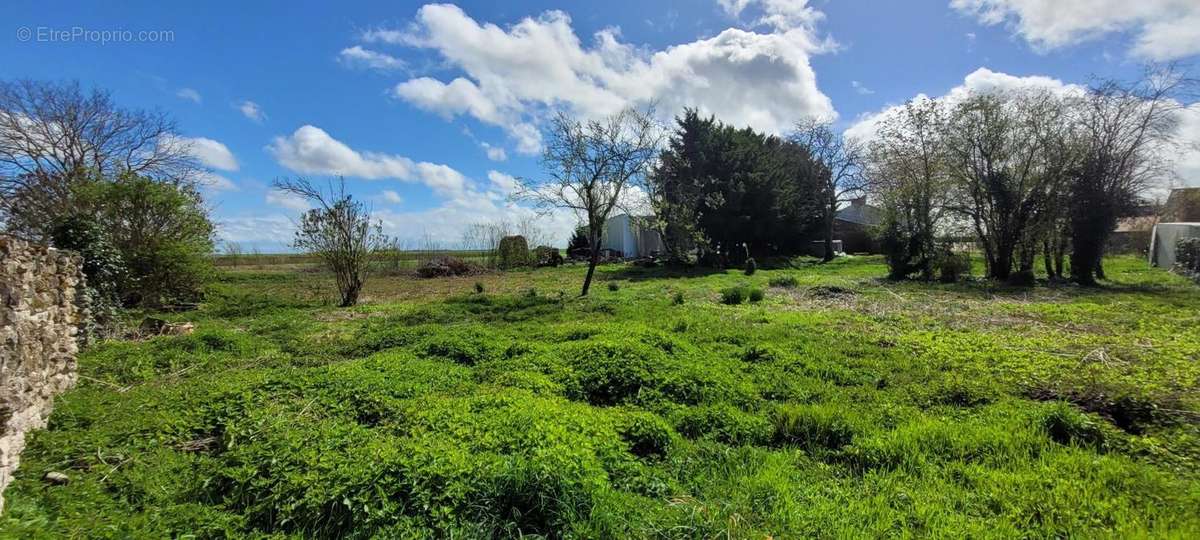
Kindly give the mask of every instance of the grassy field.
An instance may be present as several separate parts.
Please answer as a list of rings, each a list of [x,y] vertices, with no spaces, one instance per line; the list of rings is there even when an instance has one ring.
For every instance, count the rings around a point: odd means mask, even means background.
[[[80,356],[81,385],[59,399],[48,430],[33,434],[0,522],[0,537],[507,537],[524,535],[585,538],[644,537],[1198,537],[1200,527],[1200,287],[1132,258],[1109,259],[1107,287],[1004,288],[981,282],[951,285],[882,282],[885,269],[877,258],[850,258],[823,265],[800,262],[753,274],[602,266],[591,298],[575,298],[583,266],[447,279],[378,278],[369,283],[363,305],[350,310],[332,307],[324,275],[292,267],[224,270],[200,311],[168,316],[197,323],[194,335],[102,344]],[[741,286],[764,293],[760,301],[727,306],[721,291]],[[71,483],[52,487],[40,479],[48,471],[65,472]]]

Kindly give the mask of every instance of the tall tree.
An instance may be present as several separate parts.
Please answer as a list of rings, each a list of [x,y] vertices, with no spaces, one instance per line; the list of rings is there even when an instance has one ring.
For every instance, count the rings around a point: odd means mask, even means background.
[[[1032,282],[1034,258],[1043,220],[1054,193],[1065,178],[1061,160],[1047,154],[1058,149],[1051,145],[1055,130],[1068,123],[1067,111],[1060,97],[1048,91],[1035,90],[973,94],[952,109],[942,137],[955,196],[951,208],[969,221],[983,249],[989,277],[1009,281],[1015,269],[1021,281]]]
[[[824,260],[829,261],[834,258],[833,236],[836,216],[841,206],[866,194],[867,178],[864,168],[867,148],[860,142],[834,130],[830,121],[818,119],[808,119],[797,124],[788,139],[806,149],[816,167],[812,174],[816,181],[820,206]]]
[[[164,113],[124,109],[116,105],[106,91],[94,90],[85,94],[76,82],[64,83],[18,80],[0,82],[0,219],[7,229],[40,238],[49,233],[49,226],[59,217],[70,215],[74,211],[73,186],[93,178],[115,179],[126,172],[177,183],[193,182],[201,169],[185,139],[179,136],[174,122]]]
[[[1185,94],[1197,88],[1196,80],[1186,78],[1176,67],[1149,68],[1144,77],[1133,83],[1105,81],[1093,87],[1079,105],[1077,122],[1083,138],[1082,159],[1071,180],[1068,214],[1070,220],[1072,252],[1070,258],[1072,279],[1083,285],[1092,285],[1104,277],[1101,262],[1107,240],[1121,218],[1134,207],[1139,196],[1152,186],[1169,177],[1179,113],[1185,106]]]
[[[545,177],[519,179],[515,198],[531,202],[543,210],[558,208],[574,210],[587,225],[590,254],[588,270],[581,291],[581,296],[587,296],[599,258],[604,225],[614,210],[623,204],[628,190],[648,172],[652,161],[657,154],[661,140],[660,129],[653,120],[652,111],[628,108],[606,118],[582,121],[564,112],[558,113],[551,123],[542,160]]]
[[[948,216],[949,187],[942,141],[944,113],[942,104],[935,100],[908,101],[897,113],[886,118],[879,127],[877,137],[871,142],[869,163],[870,189],[885,210],[881,234],[891,277],[897,279],[919,274],[924,280],[933,278],[933,261],[936,251],[935,238]]]

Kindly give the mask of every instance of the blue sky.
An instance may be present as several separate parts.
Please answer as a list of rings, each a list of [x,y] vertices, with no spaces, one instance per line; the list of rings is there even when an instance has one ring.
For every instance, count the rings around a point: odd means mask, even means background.
[[[343,172],[353,192],[370,202],[390,233],[407,239],[430,235],[452,245],[469,222],[527,218],[532,212],[504,200],[512,177],[539,175],[537,132],[549,111],[567,109],[585,116],[654,100],[665,118],[685,105],[698,106],[729,122],[777,132],[809,114],[836,118],[839,126],[863,133],[872,115],[920,94],[935,96],[986,86],[1086,84],[1090,77],[1133,77],[1144,61],[1195,60],[1200,49],[1200,4],[1191,0],[1148,0],[1133,6],[1113,0],[986,0],[870,1],[734,0],[562,2],[460,2],[457,6],[406,2],[122,2],[119,9],[105,2],[8,1],[0,49],[0,74],[12,78],[73,79],[109,90],[124,107],[168,110],[215,174],[207,194],[225,238],[271,251],[283,248],[299,204],[268,190],[273,177],[302,174],[320,178]],[[561,214],[541,218],[541,225],[562,240],[575,218]],[[1200,156],[1186,155],[1179,167],[1185,182],[1200,185]],[[1200,140],[1200,106],[1195,113],[1182,136]]]

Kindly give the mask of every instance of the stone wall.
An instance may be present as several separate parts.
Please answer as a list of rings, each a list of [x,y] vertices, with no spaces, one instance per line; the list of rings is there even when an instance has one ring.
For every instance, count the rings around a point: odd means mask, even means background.
[[[78,324],[83,314],[76,302],[76,288],[84,286],[79,257],[71,252],[57,250],[0,234],[0,512],[3,508],[3,491],[10,482],[28,431],[45,427],[55,396],[73,386],[77,378],[76,361]]]

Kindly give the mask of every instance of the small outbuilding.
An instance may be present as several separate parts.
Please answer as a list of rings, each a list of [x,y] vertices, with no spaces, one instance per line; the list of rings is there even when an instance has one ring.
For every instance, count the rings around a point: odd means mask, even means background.
[[[627,214],[621,214],[609,218],[605,223],[604,229],[601,240],[601,247],[620,254],[625,258],[635,258],[648,257],[661,252],[665,248],[660,234],[652,226],[653,216],[631,216]]]
[[[1183,222],[1181,223],[1159,223],[1154,227],[1151,237],[1149,253],[1149,261],[1151,265],[1166,268],[1174,267],[1177,255],[1177,244],[1179,240],[1189,238],[1200,238],[1200,222]]]

